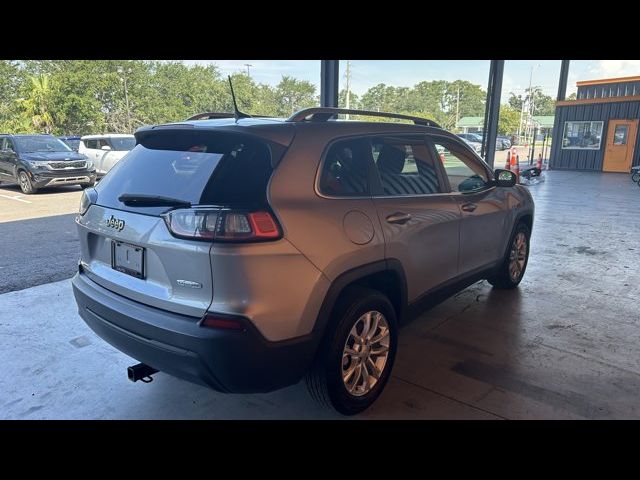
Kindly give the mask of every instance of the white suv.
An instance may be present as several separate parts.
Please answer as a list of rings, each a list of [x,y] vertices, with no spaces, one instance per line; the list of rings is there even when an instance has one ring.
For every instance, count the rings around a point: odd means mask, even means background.
[[[103,176],[136,145],[135,136],[128,134],[106,134],[104,135],[88,135],[82,137],[79,145],[78,152],[85,155],[94,162],[97,174],[99,177]]]

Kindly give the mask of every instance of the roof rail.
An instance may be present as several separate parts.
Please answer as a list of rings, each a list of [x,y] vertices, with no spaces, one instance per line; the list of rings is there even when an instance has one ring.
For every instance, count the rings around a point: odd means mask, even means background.
[[[301,110],[295,113],[286,120],[289,122],[319,121],[326,121],[340,114],[348,114],[355,115],[372,116],[401,119],[413,121],[414,124],[419,125],[436,127],[441,128],[439,124],[431,120],[419,117],[385,112],[379,112],[353,109],[349,109],[329,107],[314,107]]]

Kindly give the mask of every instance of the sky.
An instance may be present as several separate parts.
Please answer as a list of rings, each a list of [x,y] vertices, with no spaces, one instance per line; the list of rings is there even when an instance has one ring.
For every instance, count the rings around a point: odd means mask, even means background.
[[[369,88],[380,83],[396,86],[412,86],[422,81],[463,79],[479,85],[486,90],[489,70],[489,61],[485,60],[350,60],[351,80],[351,90],[359,96]],[[216,64],[224,75],[247,71],[247,63],[251,77],[258,82],[275,85],[286,75],[310,81],[319,88],[320,78],[320,60],[187,60],[187,64]],[[557,93],[560,64],[560,60],[506,60],[503,81],[502,99],[503,103],[510,93],[522,94],[531,81],[532,85],[540,87],[545,94],[555,97]],[[573,60],[570,65],[567,96],[576,90],[576,81],[625,76],[640,75],[640,60]],[[347,61],[340,61],[340,89],[344,88]]]

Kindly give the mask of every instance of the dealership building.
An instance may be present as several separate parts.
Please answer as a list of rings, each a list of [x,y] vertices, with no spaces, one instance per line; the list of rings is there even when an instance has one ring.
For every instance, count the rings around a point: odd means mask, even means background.
[[[561,100],[556,103],[556,108],[550,164],[551,169],[598,171],[611,172],[629,172],[632,166],[640,165],[640,150],[637,133],[640,116],[640,76],[616,78],[577,82],[577,94],[575,100]]]

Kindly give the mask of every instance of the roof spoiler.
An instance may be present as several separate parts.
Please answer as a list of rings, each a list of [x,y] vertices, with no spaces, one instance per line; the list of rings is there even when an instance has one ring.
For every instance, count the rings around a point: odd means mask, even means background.
[[[235,114],[230,112],[204,112],[195,115],[185,120],[185,121],[200,120],[214,119],[229,118],[235,118]],[[245,118],[272,118],[272,116],[262,115],[251,115],[251,117],[242,117]]]
[[[340,114],[346,114],[367,116],[371,116],[400,119],[412,121],[416,125],[428,126],[441,128],[439,124],[431,120],[419,117],[385,112],[379,112],[362,110],[327,107],[314,107],[312,108],[304,109],[295,113],[286,120],[289,122],[321,122],[330,120]]]

